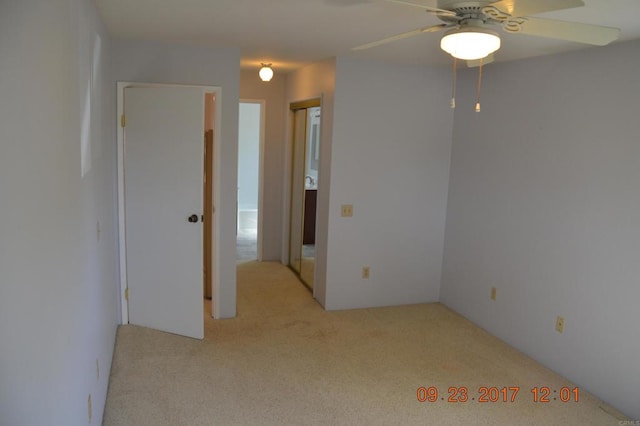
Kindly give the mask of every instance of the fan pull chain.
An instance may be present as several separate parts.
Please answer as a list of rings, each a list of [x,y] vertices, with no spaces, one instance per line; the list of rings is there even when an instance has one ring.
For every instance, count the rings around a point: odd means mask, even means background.
[[[480,98],[481,90],[482,78],[483,62],[483,58],[480,59],[479,71],[478,80],[477,101],[475,107],[475,112],[480,112],[481,109],[480,104]]]
[[[453,74],[452,87],[452,95],[450,103],[450,107],[455,110],[456,104],[455,100],[456,90],[456,82],[457,74],[456,76],[457,70],[457,58],[453,57],[453,71],[452,76]]]

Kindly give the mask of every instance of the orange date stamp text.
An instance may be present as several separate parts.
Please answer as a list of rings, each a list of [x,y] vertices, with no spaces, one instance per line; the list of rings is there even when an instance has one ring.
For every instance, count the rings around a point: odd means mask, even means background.
[[[467,387],[463,386],[454,386],[448,387],[446,393],[442,391],[436,386],[422,386],[417,389],[416,396],[418,402],[428,402],[433,403],[437,402],[460,403],[472,402],[487,403],[511,403],[515,402],[520,391],[520,386],[498,387],[481,386],[476,389],[471,390]],[[530,391],[533,403],[549,403],[554,401],[558,401],[563,403],[574,402],[579,402],[579,387],[562,387],[556,390],[546,386],[532,387]]]

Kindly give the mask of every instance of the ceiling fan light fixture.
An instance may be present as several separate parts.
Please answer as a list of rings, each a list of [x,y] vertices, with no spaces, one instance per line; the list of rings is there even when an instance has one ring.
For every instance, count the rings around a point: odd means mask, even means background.
[[[270,81],[273,77],[274,73],[271,67],[271,63],[266,64],[262,62],[261,67],[259,71],[259,76],[261,80],[266,82]]]
[[[483,58],[496,51],[500,48],[501,42],[500,38],[496,32],[482,28],[477,28],[461,28],[448,31],[441,40],[441,49],[458,59],[467,60],[475,60]]]

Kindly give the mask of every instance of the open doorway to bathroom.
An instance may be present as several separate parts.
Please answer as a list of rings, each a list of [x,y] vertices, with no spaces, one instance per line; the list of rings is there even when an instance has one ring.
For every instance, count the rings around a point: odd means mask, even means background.
[[[238,263],[255,260],[261,260],[261,230],[262,224],[260,208],[261,204],[261,166],[263,130],[263,114],[264,108],[263,101],[242,100],[239,105],[238,159],[237,229],[236,259]]]

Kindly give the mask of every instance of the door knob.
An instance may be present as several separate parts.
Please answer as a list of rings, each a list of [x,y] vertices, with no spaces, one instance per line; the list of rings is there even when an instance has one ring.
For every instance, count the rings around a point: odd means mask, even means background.
[[[188,217],[188,222],[193,223],[197,223],[198,221],[198,216],[196,214],[192,214],[192,215]]]

